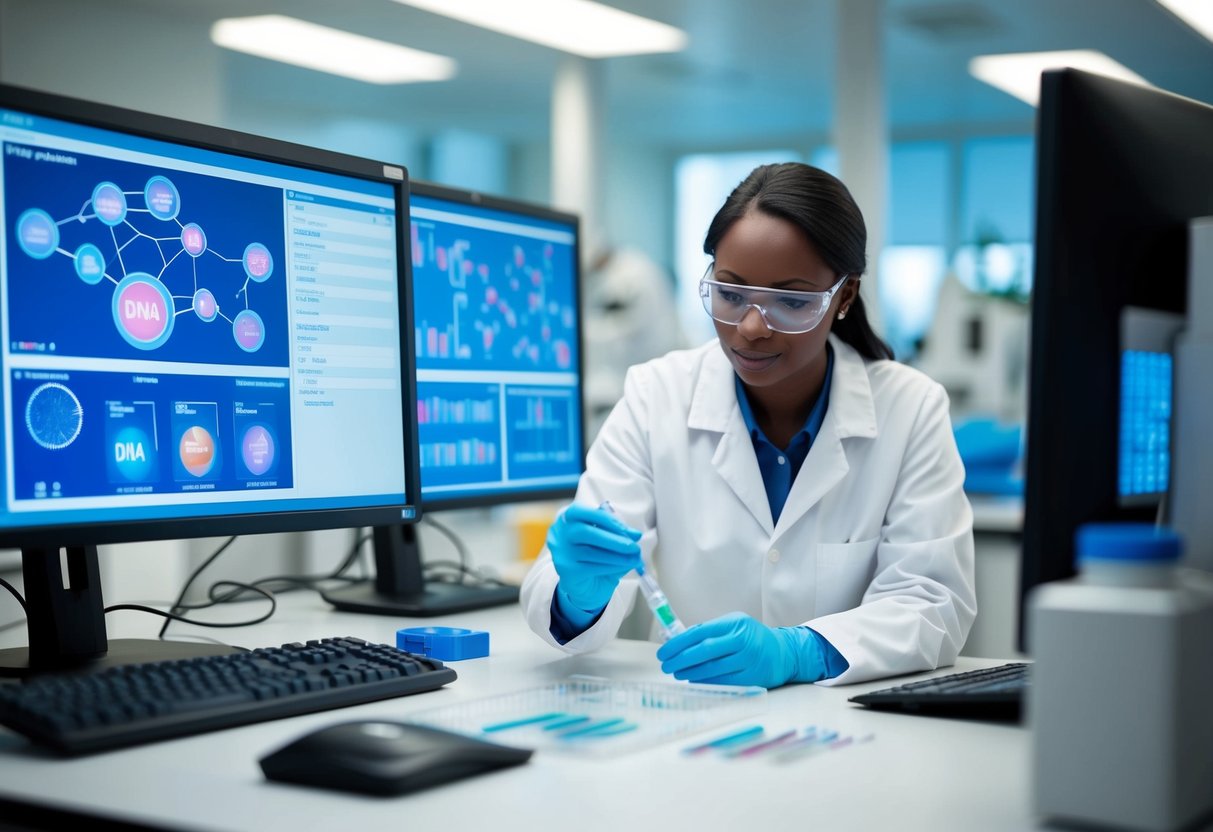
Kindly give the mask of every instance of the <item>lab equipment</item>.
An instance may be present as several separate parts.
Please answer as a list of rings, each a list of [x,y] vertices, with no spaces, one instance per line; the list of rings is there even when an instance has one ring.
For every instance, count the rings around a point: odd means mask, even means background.
[[[691,746],[683,749],[683,753],[694,754],[713,749],[725,747],[748,740],[761,735],[765,729],[761,726],[752,726],[747,728],[727,734],[713,740]]]
[[[323,639],[239,653],[182,660],[128,665],[88,674],[64,674],[40,677],[19,685],[0,685],[0,723],[42,746],[68,754],[94,752],[432,690],[456,680],[456,673],[439,661],[348,637]]]
[[[586,756],[608,756],[646,748],[766,712],[766,691],[758,687],[731,687],[682,683],[618,681],[576,674],[544,685],[412,713],[409,720],[477,737],[492,736],[496,741],[539,750]],[[564,737],[565,732],[595,726],[595,730],[579,736]]]
[[[657,656],[662,662],[662,670],[678,679],[704,683],[757,685],[768,688],[777,687],[791,681],[816,681],[824,677],[826,668],[819,636],[808,627],[789,627],[771,628],[748,615],[732,613],[697,625],[658,649]]]
[[[994,667],[939,676],[877,690],[851,697],[849,701],[874,709],[993,720],[1019,720],[1022,710],[1022,703],[1028,687],[1030,667],[1027,663],[1013,662]]]
[[[1130,829],[1169,830],[1188,828],[1213,809],[1213,662],[1213,581],[1208,574],[1177,570],[1181,540],[1173,531],[1148,524],[1086,524],[1076,534],[1079,577],[1043,585],[1029,598],[1029,624],[1035,660],[1027,710],[1033,739],[1031,772],[1035,810],[1044,817],[1085,825],[1102,824]]]
[[[730,757],[750,757],[767,751],[788,742],[797,736],[797,730],[791,729],[778,734],[770,738],[733,750],[726,751],[726,755]]]
[[[867,734],[857,739],[852,735],[841,736],[837,730],[820,729],[816,726],[809,726],[804,729],[787,728],[768,734],[763,726],[752,726],[706,742],[697,744],[683,749],[683,755],[696,756],[714,752],[717,757],[727,760],[746,760],[757,756],[781,764],[797,761],[826,752],[838,750],[852,745],[870,742],[875,734]]]
[[[412,627],[399,629],[396,634],[396,644],[399,649],[444,661],[478,658],[489,655],[490,638],[488,632],[454,627]]]
[[[654,578],[646,572],[642,561],[633,568],[638,577],[640,589],[645,600],[658,622],[663,640],[669,640],[687,629],[674,612],[666,596]],[[614,508],[609,501],[603,501],[598,508],[615,516]]]
[[[639,581],[639,585],[646,601],[657,620],[662,632],[663,639],[667,640],[681,633],[686,631],[686,627],[678,618],[674,612],[666,596],[657,583],[645,570],[642,564],[635,568]]]
[[[484,726],[481,730],[485,733],[492,733],[504,730],[508,730],[539,723],[545,723],[555,719],[561,718],[568,715],[558,712],[551,712],[513,719]]]
[[[501,745],[433,728],[394,721],[355,721],[328,726],[308,733],[258,760],[267,779],[330,789],[378,795],[399,795],[525,762],[533,755],[530,750]]]
[[[715,320],[730,325],[740,324],[751,307],[757,309],[767,327],[774,331],[789,334],[798,334],[810,331],[821,323],[834,296],[849,276],[845,274],[827,291],[799,291],[740,285],[715,280],[706,276],[700,281],[699,290],[705,311]],[[714,265],[709,267],[708,275],[712,272]]]

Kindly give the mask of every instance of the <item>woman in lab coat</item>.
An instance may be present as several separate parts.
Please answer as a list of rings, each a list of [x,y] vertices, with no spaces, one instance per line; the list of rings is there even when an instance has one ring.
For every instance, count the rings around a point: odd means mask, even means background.
[[[658,581],[686,629],[656,651],[665,671],[682,680],[775,687],[790,682],[847,683],[950,665],[959,653],[975,616],[972,520],[943,388],[912,368],[897,363],[867,322],[858,284],[865,267],[866,231],[860,211],[842,182],[817,168],[791,163],[758,167],[733,191],[708,228],[703,250],[714,259],[699,287],[719,338],[696,349],[678,351],[629,369],[622,397],[591,446],[576,498],[550,528],[546,547],[523,583],[522,602],[529,624],[544,640],[572,654],[592,650],[613,638],[636,600],[638,562]]]

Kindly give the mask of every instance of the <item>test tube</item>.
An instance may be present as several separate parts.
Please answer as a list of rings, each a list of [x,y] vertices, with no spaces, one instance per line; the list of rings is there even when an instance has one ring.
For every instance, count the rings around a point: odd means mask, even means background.
[[[647,574],[642,563],[635,568],[639,581],[639,585],[646,602],[656,618],[660,627],[663,640],[668,640],[674,636],[685,631],[686,627],[678,618],[674,612],[666,596],[653,577]],[[612,514],[616,513],[609,501],[603,501],[598,507]]]

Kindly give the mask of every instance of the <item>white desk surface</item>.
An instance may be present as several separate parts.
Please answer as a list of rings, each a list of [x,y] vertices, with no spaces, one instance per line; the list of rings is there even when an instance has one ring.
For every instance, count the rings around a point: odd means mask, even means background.
[[[541,642],[524,624],[517,606],[422,620],[337,613],[311,592],[281,597],[278,613],[267,623],[244,629],[209,630],[173,623],[169,636],[218,638],[248,648],[345,634],[392,644],[399,627],[435,624],[489,630],[491,656],[452,663],[459,680],[439,691],[76,758],[48,757],[14,734],[0,728],[0,797],[163,827],[206,830],[332,830],[336,829],[617,831],[631,824],[644,829],[796,830],[1020,830],[1037,828],[1029,806],[1029,732],[1017,725],[871,712],[845,701],[861,691],[891,686],[888,681],[837,688],[798,684],[769,692],[767,714],[754,720],[770,730],[815,725],[870,740],[781,765],[760,755],[740,760],[682,756],[682,747],[728,733],[727,725],[681,740],[604,759],[538,751],[527,764],[401,797],[376,798],[267,782],[256,760],[307,731],[340,721],[365,718],[406,718],[411,712],[533,686],[580,672],[622,680],[667,681],[654,658],[655,643],[617,640],[596,654],[570,658]],[[106,616],[111,638],[154,636],[160,620],[141,613],[121,612]],[[261,605],[250,603],[231,606],[221,614],[234,619],[254,615]],[[996,664],[994,660],[964,658],[949,672]],[[24,643],[20,630],[0,634],[0,646]]]

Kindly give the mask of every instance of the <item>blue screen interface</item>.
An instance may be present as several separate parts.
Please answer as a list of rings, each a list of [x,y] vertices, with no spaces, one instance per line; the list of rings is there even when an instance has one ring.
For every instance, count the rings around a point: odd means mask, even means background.
[[[389,184],[272,161],[252,159],[0,108],[0,527],[11,529],[66,524],[397,505],[406,503],[396,191]]]
[[[1170,447],[1172,404],[1172,356],[1167,353],[1139,350],[1124,350],[1122,354],[1118,486],[1119,498],[1132,502],[1136,498],[1161,496],[1168,489],[1171,461]]]
[[[575,487],[582,466],[582,430],[576,224],[415,194],[410,199],[422,500],[431,507],[445,500],[510,496],[523,500],[527,492]]]

